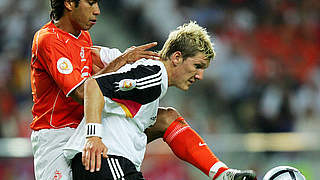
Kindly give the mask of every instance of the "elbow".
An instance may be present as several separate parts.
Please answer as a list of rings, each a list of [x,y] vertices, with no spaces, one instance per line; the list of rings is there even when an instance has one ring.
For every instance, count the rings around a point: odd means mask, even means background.
[[[78,88],[74,90],[70,95],[74,101],[78,102],[79,104],[83,105],[84,99],[84,94],[82,90],[82,92],[77,90]]]
[[[84,87],[86,83],[86,80],[83,84],[74,89],[74,90],[70,95],[73,99],[75,101],[82,105],[84,104]]]

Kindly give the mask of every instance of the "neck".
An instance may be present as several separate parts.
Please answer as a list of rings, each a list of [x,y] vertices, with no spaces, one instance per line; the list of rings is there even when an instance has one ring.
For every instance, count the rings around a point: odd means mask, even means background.
[[[172,86],[173,85],[172,78],[174,75],[174,70],[175,70],[171,62],[169,61],[171,60],[160,60],[164,65],[166,69],[168,77],[168,86]]]
[[[62,30],[66,32],[70,33],[77,37],[80,34],[81,30],[76,28],[73,26],[71,20],[66,16],[64,16],[59,19],[60,20],[54,21],[55,26]]]

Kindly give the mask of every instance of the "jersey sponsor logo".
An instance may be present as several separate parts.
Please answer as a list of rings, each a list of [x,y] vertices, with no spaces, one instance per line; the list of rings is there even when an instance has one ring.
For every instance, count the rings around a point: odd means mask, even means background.
[[[122,91],[128,91],[134,89],[136,86],[136,81],[132,79],[124,79],[120,81],[119,84],[119,89]]]
[[[199,147],[204,146],[208,144],[204,143],[199,142],[199,146],[201,146]]]
[[[57,62],[57,68],[60,73],[65,74],[69,74],[73,71],[73,67],[71,61],[68,59],[64,57],[60,58]]]

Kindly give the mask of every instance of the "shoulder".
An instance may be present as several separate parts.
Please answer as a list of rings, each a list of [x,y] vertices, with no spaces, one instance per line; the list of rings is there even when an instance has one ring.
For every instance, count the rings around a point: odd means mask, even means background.
[[[87,31],[82,31],[83,36],[86,38],[92,39],[91,38],[91,36],[89,32]]]
[[[82,32],[82,37],[84,40],[89,42],[92,43],[92,41],[90,33],[87,31],[82,31],[81,34]]]
[[[146,75],[157,74],[162,72],[164,67],[163,65],[164,64],[159,61],[152,60],[146,59],[141,59],[132,64],[128,64],[119,69],[119,72],[128,71],[128,70],[131,71],[135,72],[134,76],[138,76]]]
[[[35,38],[37,39],[35,39],[40,48],[50,49],[54,48],[58,46],[62,46],[65,44],[63,40],[63,37],[57,32],[53,31],[49,29],[41,29],[36,33]]]

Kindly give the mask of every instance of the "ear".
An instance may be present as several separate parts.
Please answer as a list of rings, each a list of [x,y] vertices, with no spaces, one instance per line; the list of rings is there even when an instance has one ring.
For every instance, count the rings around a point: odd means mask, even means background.
[[[174,66],[180,65],[183,61],[182,53],[179,51],[174,52],[171,56],[171,60]]]
[[[73,1],[69,0],[65,0],[64,3],[65,8],[69,11],[73,11],[72,10]]]

